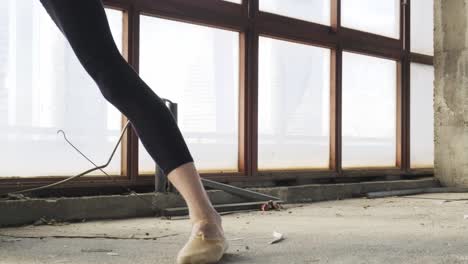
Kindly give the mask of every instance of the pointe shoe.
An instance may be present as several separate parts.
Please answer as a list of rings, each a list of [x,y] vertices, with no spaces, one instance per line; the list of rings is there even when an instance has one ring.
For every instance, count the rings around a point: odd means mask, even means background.
[[[201,230],[194,235],[191,236],[189,240],[186,244],[180,251],[177,257],[177,264],[208,264],[217,263],[222,257],[228,248],[228,244],[223,234],[220,238],[206,238],[205,234]],[[206,229],[208,226],[219,229],[219,225],[208,223],[204,223]]]

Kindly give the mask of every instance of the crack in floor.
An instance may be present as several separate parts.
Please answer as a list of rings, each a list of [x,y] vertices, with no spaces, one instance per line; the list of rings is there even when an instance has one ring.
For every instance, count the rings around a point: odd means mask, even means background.
[[[170,234],[161,236],[153,237],[145,237],[141,238],[135,237],[129,237],[107,236],[62,236],[58,235],[48,236],[26,236],[8,235],[0,234],[0,238],[3,237],[7,238],[20,239],[43,239],[47,238],[64,239],[71,239],[75,238],[82,239],[103,239],[124,240],[155,240],[163,238],[178,236],[180,234]]]

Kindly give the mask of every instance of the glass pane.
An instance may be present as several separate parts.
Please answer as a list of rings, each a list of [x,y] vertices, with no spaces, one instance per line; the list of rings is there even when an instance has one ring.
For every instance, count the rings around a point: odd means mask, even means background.
[[[260,0],[259,5],[260,10],[263,11],[303,20],[317,23],[326,25],[330,25],[330,0],[290,0],[286,1],[282,0]]]
[[[412,52],[420,53],[428,55],[433,55],[433,42],[434,20],[434,4],[433,0],[411,0],[411,48]]]
[[[344,52],[343,57],[342,117],[342,167],[396,167],[396,86],[397,82],[395,61]]]
[[[159,96],[178,103],[178,118],[179,126],[194,158],[198,169],[203,170],[215,170],[238,171],[238,135],[239,47],[239,33],[167,20],[142,15],[141,20],[140,73],[143,78]],[[140,173],[154,172],[155,164],[140,142]]]
[[[410,109],[411,113],[410,136],[411,148],[411,167],[416,168],[427,168],[433,167],[434,163],[434,112],[433,108],[434,80],[434,66],[411,63],[411,105]]]
[[[399,30],[400,8],[400,0],[342,0],[342,26],[345,27],[376,34],[390,37],[398,39],[400,34]]]
[[[224,1],[233,2],[234,3],[241,4],[242,2],[242,0],[222,0]]]
[[[316,47],[261,37],[259,51],[259,78],[258,127],[259,131],[258,164],[259,169],[289,169],[312,168],[329,168],[329,125],[330,121],[329,112],[330,88],[330,50]]]
[[[19,1],[15,0],[1,0],[0,5],[0,158],[2,162],[0,169],[0,176],[9,177],[72,175],[93,167],[67,144],[57,130],[62,129],[66,132],[68,138],[97,164],[102,164],[106,162],[120,134],[121,114],[105,100],[98,88],[79,63],[68,43],[42,7],[40,1],[30,0]],[[122,11],[107,10],[114,37],[120,47],[122,40]],[[120,149],[106,171],[113,174],[120,174]],[[94,174],[101,175],[101,171]]]

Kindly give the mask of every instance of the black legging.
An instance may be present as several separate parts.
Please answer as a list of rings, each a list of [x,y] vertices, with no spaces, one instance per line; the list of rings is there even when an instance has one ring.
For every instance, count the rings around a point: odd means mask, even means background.
[[[193,161],[192,157],[174,118],[160,97],[150,89],[128,63],[124,60],[114,42],[101,0],[40,0],[51,17],[67,39],[82,65],[97,84],[103,96],[130,120],[147,151],[166,174],[181,165]]]

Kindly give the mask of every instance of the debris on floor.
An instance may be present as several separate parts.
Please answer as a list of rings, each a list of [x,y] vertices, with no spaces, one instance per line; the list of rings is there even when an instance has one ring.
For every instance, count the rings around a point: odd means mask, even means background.
[[[283,208],[279,202],[271,200],[269,201],[264,203],[261,207],[261,211],[279,210],[281,210]]]
[[[26,196],[22,194],[17,194],[9,193],[11,194],[6,194],[1,196],[0,199],[5,200],[30,200],[31,198]]]
[[[12,243],[21,241],[21,239],[11,238],[2,238],[1,237],[0,242],[5,243]]]
[[[279,242],[283,240],[284,240],[284,238],[283,234],[282,234],[278,232],[274,231],[273,234],[274,239],[268,243],[270,244],[274,244]]]
[[[106,249],[81,249],[81,252],[86,253],[109,253],[113,251],[114,250]]]
[[[69,223],[67,222],[60,222],[55,219],[47,219],[43,217],[42,217],[33,223],[34,226],[48,225],[59,226],[69,225]]]

